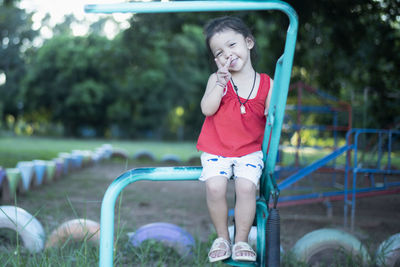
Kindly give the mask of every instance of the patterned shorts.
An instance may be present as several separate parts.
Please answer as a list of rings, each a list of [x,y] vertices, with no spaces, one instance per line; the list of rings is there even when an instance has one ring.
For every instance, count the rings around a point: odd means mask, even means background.
[[[229,179],[233,177],[235,179],[239,177],[247,179],[254,183],[257,187],[258,186],[264,165],[263,160],[263,155],[262,151],[258,151],[241,157],[226,157],[218,156],[204,152],[202,153],[201,157],[201,161],[203,168],[201,175],[199,180],[204,181],[212,177],[221,176],[225,177]]]

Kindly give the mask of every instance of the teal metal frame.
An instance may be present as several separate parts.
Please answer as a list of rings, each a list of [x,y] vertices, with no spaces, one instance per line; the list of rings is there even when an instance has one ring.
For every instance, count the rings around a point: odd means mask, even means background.
[[[85,12],[90,13],[159,13],[182,12],[229,11],[244,11],[277,10],[286,14],[289,19],[289,26],[287,32],[283,55],[278,59],[275,70],[273,90],[266,124],[262,149],[264,154],[265,166],[261,180],[260,191],[260,197],[257,201],[256,219],[257,223],[257,261],[253,263],[237,262],[230,259],[224,262],[234,266],[266,266],[266,224],[268,216],[268,205],[271,194],[276,201],[279,195],[279,190],[273,175],[275,167],[288,92],[293,61],[298,28],[298,19],[295,10],[287,3],[275,0],[267,1],[242,1],[186,1],[154,2],[130,2],[118,4],[107,4],[85,5]],[[128,185],[140,180],[163,181],[198,180],[201,172],[201,167],[162,167],[160,168],[138,168],[126,172],[113,181],[106,191],[101,205],[100,234],[100,256],[99,267],[106,267],[113,266],[114,238],[114,226],[115,204],[120,192]]]

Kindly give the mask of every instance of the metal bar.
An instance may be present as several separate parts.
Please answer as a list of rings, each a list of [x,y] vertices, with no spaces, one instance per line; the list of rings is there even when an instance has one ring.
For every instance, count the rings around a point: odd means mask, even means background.
[[[400,170],[382,170],[378,169],[362,168],[352,168],[350,169],[360,173],[368,173],[385,174],[400,174]]]
[[[271,99],[270,111],[267,117],[267,124],[264,134],[263,151],[266,164],[264,169],[261,194],[265,195],[273,190],[275,182],[272,176],[274,170],[281,132],[291,73],[297,35],[298,23],[297,15],[293,8],[288,4],[284,2],[275,0],[269,1],[183,1],[161,2],[133,2],[117,4],[99,5],[85,5],[85,11],[89,13],[113,13],[117,12],[128,13],[152,13],[185,12],[224,11],[265,10],[277,10],[281,11],[287,15],[289,19],[289,26],[287,30],[286,40],[283,54],[278,61],[274,79],[274,87]],[[112,266],[113,262],[113,232],[109,233],[115,228],[110,218],[114,218],[114,207],[117,196],[126,185],[140,179],[149,179],[148,175],[153,176],[153,172],[146,172],[133,178],[132,173],[128,174],[116,179],[109,187],[104,197],[102,206],[101,223],[100,266]],[[197,179],[200,173],[196,172]]]
[[[296,199],[292,200],[285,196],[281,196],[278,205],[278,207],[282,207],[298,205],[315,203],[322,202],[328,199],[331,201],[339,201],[344,200],[344,193],[345,192],[341,191],[342,194],[340,194],[329,196],[312,196],[311,193],[309,198],[306,198]],[[356,197],[359,198],[369,197],[376,196],[394,194],[400,193],[400,188],[392,189],[386,189],[382,188],[377,190],[363,192],[362,190],[358,191],[357,192]],[[339,193],[341,192],[336,192]]]
[[[329,154],[321,159],[316,161],[310,165],[302,169],[298,172],[292,175],[284,180],[280,183],[278,185],[279,189],[281,190],[286,188],[293,184],[304,177],[305,176],[313,172],[319,168],[325,165],[330,161],[338,157],[350,149],[352,148],[348,146],[344,146]]]
[[[297,110],[309,112],[329,113],[333,113],[336,111],[331,108],[332,107],[326,106],[303,106],[299,104],[300,105],[288,105],[286,106],[286,110]],[[299,88],[299,92],[300,94],[300,90]],[[299,121],[298,122],[299,124]]]
[[[344,191],[330,191],[326,192],[323,192],[306,194],[302,195],[285,196],[281,196],[279,199],[279,203],[282,202],[282,203],[287,202],[298,201],[310,199],[328,198],[330,199],[339,196],[344,196]],[[365,193],[381,192],[385,192],[389,194],[392,192],[396,192],[400,191],[400,188],[394,189],[389,189],[387,188],[393,187],[397,187],[400,183],[400,182],[398,183],[393,183],[389,186],[383,187],[376,187],[360,188],[355,190],[356,196],[358,197],[360,193],[367,194]],[[348,193],[351,195],[352,197],[352,193]]]
[[[194,180],[198,180],[201,172],[201,167],[166,167],[164,168],[150,168],[134,169],[126,172],[114,180],[108,188],[103,198],[101,209],[101,216],[100,221],[101,225],[100,232],[100,260],[99,265],[100,267],[109,266],[113,266],[114,219],[115,210],[114,209],[116,200],[123,188],[130,184],[140,180],[159,181],[173,181]]]
[[[294,10],[286,3],[281,1],[274,0],[270,1],[180,1],[158,2],[131,2],[112,4],[93,4],[85,5],[84,10],[87,13],[103,13],[107,14],[116,13],[160,13],[183,12],[206,12],[229,11],[258,10],[280,10],[284,12],[289,16],[295,15]]]

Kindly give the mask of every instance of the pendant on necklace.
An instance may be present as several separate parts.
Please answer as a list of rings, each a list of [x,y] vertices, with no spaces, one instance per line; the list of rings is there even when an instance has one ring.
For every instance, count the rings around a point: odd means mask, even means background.
[[[241,114],[245,114],[246,112],[246,111],[245,107],[242,103],[240,107]]]

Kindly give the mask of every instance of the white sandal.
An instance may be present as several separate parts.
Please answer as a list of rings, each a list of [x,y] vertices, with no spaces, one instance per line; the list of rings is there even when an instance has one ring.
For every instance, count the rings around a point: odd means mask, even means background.
[[[245,242],[238,242],[234,244],[232,251],[232,259],[236,261],[256,261],[256,254],[255,252],[249,244]],[[246,252],[252,254],[252,256],[246,255],[238,255],[236,254],[241,252]]]
[[[208,257],[210,262],[214,262],[227,259],[231,257],[231,246],[229,242],[225,239],[221,237],[220,237],[215,240],[214,241],[212,245],[208,254]],[[211,257],[210,254],[217,251],[223,251],[225,252],[223,255],[215,257]]]

